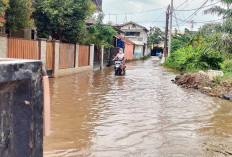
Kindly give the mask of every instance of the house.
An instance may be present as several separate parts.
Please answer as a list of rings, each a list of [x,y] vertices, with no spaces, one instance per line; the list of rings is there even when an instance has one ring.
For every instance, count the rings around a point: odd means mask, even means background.
[[[125,37],[131,41],[136,44],[134,50],[134,58],[139,58],[148,55],[147,48],[147,40],[148,34],[147,36],[148,31],[149,30],[145,27],[133,22],[129,22],[118,26],[116,26],[120,29],[125,32]]]
[[[131,41],[130,40],[126,38],[121,35],[118,34],[117,36],[116,34],[116,38],[123,41],[124,43],[124,52],[127,60],[133,60],[134,56],[133,58],[134,53],[134,49],[136,45],[136,44]]]

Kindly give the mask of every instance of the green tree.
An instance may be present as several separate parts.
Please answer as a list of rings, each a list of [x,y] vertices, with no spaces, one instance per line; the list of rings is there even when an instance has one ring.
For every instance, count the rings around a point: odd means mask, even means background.
[[[31,4],[30,0],[9,0],[9,3],[6,10],[5,15],[6,22],[5,25],[6,29],[10,31],[18,31],[26,28],[30,26],[30,19],[31,13],[30,8]]]
[[[187,29],[186,28],[184,34],[180,34],[176,32],[178,31],[175,31],[175,33],[172,37],[172,51],[175,51],[183,47],[189,46],[190,45],[194,43],[192,43],[195,35]]]
[[[101,51],[101,45],[103,45],[107,48],[111,47],[112,45],[113,38],[116,33],[116,32],[111,26],[103,25],[99,23],[93,25],[91,25],[89,29],[89,35],[88,33],[87,43],[93,43],[97,47],[98,57],[100,61]]]
[[[148,45],[151,45],[158,44],[162,41],[164,40],[165,36],[164,32],[163,31],[162,32],[160,28],[156,27],[150,27],[150,30],[148,36]]]
[[[218,32],[228,33],[232,34],[232,26],[231,28],[232,20],[232,0],[222,0],[221,3],[227,7],[215,6],[210,8],[204,11],[205,14],[215,14],[223,17],[223,22],[221,23],[214,23],[208,24],[204,26],[201,28],[201,32],[210,33],[217,31]]]
[[[40,1],[42,0],[37,0],[35,4],[35,11],[33,15],[35,22],[36,28],[37,26],[38,37],[45,38],[53,37],[51,38],[53,39],[60,40],[64,42],[70,42],[74,43],[78,42],[82,42],[86,34],[86,27],[85,25],[87,17],[93,13],[93,3],[89,0],[46,0]]]
[[[0,0],[0,18],[4,18],[4,13],[7,5],[7,1],[5,0]],[[1,26],[2,28],[3,24],[0,20],[0,28]]]

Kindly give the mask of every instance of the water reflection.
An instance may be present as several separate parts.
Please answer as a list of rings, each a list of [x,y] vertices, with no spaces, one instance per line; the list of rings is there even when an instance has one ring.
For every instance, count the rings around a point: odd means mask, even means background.
[[[226,151],[231,150],[232,143],[231,139],[232,131],[232,124],[231,120],[232,110],[231,102],[210,98],[194,90],[184,89],[172,84],[170,80],[174,78],[174,74],[168,70],[160,66],[156,58],[152,59],[144,62],[139,61],[127,64],[127,75],[124,77],[115,77],[112,68],[107,68],[102,71],[83,73],[51,80],[52,110],[52,132],[51,136],[45,138],[44,143],[45,156],[101,156],[99,157],[108,156],[210,156],[215,155],[215,150],[221,150]],[[223,153],[217,153],[217,155],[223,155]]]

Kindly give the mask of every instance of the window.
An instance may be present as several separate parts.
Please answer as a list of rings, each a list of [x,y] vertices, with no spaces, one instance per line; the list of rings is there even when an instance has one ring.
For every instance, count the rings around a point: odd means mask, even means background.
[[[140,32],[126,32],[126,35],[124,36],[140,36]]]

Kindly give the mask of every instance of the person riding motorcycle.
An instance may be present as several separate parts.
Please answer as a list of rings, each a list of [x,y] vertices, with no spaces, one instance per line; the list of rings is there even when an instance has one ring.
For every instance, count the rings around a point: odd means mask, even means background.
[[[121,71],[121,75],[125,74],[124,73],[124,69],[123,71],[125,64],[126,58],[124,52],[123,54],[123,49],[121,48],[120,47],[119,52],[114,58],[113,61],[117,60],[122,61]]]

